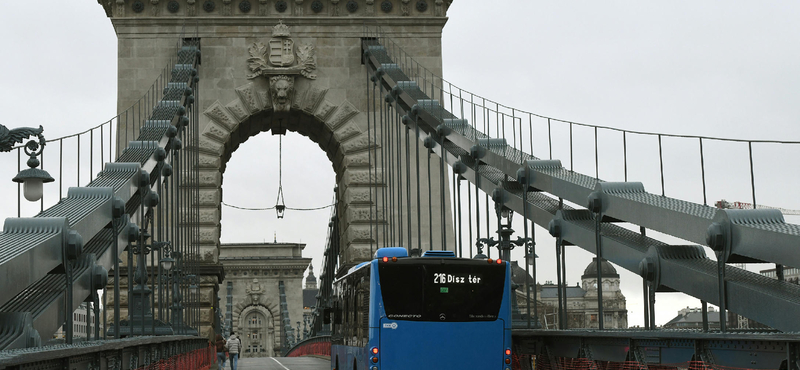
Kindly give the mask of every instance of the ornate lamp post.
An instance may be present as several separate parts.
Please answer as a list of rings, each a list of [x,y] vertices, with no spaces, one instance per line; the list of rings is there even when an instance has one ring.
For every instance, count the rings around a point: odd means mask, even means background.
[[[128,330],[123,326],[123,334],[138,335],[172,335],[174,330],[161,320],[156,318],[153,313],[150,306],[151,302],[151,295],[155,293],[148,285],[148,273],[146,263],[146,256],[154,251],[153,245],[147,244],[147,240],[152,236],[145,229],[141,231],[141,241],[134,246],[133,253],[137,260],[137,268],[135,272],[133,281],[136,283],[132,291],[133,295],[129,304],[129,309],[131,313]],[[157,304],[162,305],[161,300]]]
[[[189,284],[189,289],[190,299],[188,303],[189,305],[189,318],[190,319],[186,320],[189,326],[196,330],[198,330],[196,326],[198,321],[196,315],[196,307],[198,299],[199,290],[198,279],[196,275],[192,274],[186,276],[186,280]]]
[[[488,247],[492,247],[497,246],[500,255],[500,259],[506,261],[510,261],[510,254],[511,250],[518,246],[524,246],[531,239],[519,237],[515,240],[510,239],[514,231],[511,227],[513,212],[505,206],[499,204],[496,206],[496,210],[498,221],[498,228],[497,233],[500,240],[496,240],[493,238],[482,238],[478,239],[479,255],[482,255],[482,250],[481,245]],[[506,223],[502,223],[504,219]]]
[[[531,239],[519,237],[515,240],[511,240],[511,235],[515,232],[511,227],[512,224],[513,212],[500,202],[496,202],[495,207],[498,224],[498,228],[497,232],[499,240],[495,240],[492,238],[482,238],[478,240],[478,256],[482,255],[482,250],[480,244],[490,247],[497,246],[501,260],[510,262],[511,256],[511,250],[517,247],[527,246]],[[512,305],[513,325],[517,326],[521,326],[522,322],[522,316],[519,310],[516,294],[519,285],[512,281],[511,284],[512,296],[511,307]]]
[[[536,277],[536,258],[538,258],[534,251],[535,243],[532,239],[526,244],[526,253],[525,257],[526,265],[530,267],[534,276],[534,287],[528,287],[527,296],[527,307],[528,315],[530,315],[530,308],[531,302],[530,295],[530,291],[533,290],[533,317],[530,321],[530,327],[536,329],[542,328],[538,318],[537,289],[535,275]]]
[[[183,254],[179,251],[172,251],[170,256],[175,258],[175,263],[172,281],[172,310],[171,325],[174,333],[180,335],[196,335],[198,334],[197,330],[186,325],[184,321],[185,320],[184,311],[185,306],[182,303],[183,299],[181,291],[181,284],[188,282],[188,276],[182,276],[182,271],[186,268],[183,264],[184,260]]]
[[[169,306],[167,305],[169,293],[169,276],[171,270],[174,265],[175,261],[171,256],[171,251],[170,244],[165,244],[164,249],[164,256],[159,262],[161,266],[161,269],[159,277],[159,310],[161,319],[167,318],[167,322],[169,325],[169,316],[168,312],[163,312],[162,310],[169,310]],[[166,297],[162,296],[162,290],[166,291]],[[167,287],[164,287],[165,283]]]
[[[30,157],[26,163],[30,168],[23,170],[11,180],[18,183],[23,183],[25,198],[30,201],[37,201],[42,198],[43,190],[43,183],[53,182],[54,180],[47,171],[36,168],[40,165],[40,161],[36,157],[42,154],[47,140],[43,137],[43,127],[41,126],[37,129],[26,127],[9,130],[4,126],[0,124],[0,152],[7,152],[12,150],[14,144],[22,143],[26,138],[36,136],[39,141],[31,140],[26,143],[24,147],[24,152]]]
[[[174,251],[170,254],[175,257],[175,264],[173,273],[171,275],[172,291],[171,320],[170,324],[176,334],[185,334],[181,331],[183,328],[183,319],[182,315],[183,305],[181,304],[182,296],[180,287],[181,275],[181,267],[182,253],[179,251]]]

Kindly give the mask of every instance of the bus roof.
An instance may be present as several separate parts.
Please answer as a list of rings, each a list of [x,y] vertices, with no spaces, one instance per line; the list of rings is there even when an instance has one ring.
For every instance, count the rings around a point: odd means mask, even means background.
[[[348,275],[352,273],[362,267],[370,263],[369,262],[368,260],[367,262],[363,262],[349,269],[347,273]]]
[[[456,257],[455,253],[452,251],[432,250],[428,250],[430,251],[425,251],[422,257],[432,257],[445,258],[449,257],[454,258]]]
[[[374,258],[379,259],[385,257],[390,257],[388,258],[396,257],[400,258],[401,257],[408,257],[408,253],[406,249],[401,247],[387,247],[381,248],[376,250]]]

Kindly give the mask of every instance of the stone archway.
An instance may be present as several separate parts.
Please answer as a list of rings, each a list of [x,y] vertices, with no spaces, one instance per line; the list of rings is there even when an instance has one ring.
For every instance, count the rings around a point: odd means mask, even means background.
[[[339,192],[340,259],[344,268],[370,258],[371,243],[377,240],[394,244],[378,233],[388,222],[407,215],[387,206],[385,216],[369,209],[385,209],[377,201],[377,190],[389,187],[374,180],[391,170],[368,166],[368,148],[374,147],[379,157],[382,150],[368,141],[366,111],[370,105],[367,70],[362,63],[362,37],[372,37],[371,32],[365,33],[365,24],[379,23],[386,35],[396,39],[409,56],[418,57],[418,67],[434,75],[442,76],[441,33],[447,20],[446,11],[449,4],[447,0],[422,10],[404,4],[386,12],[370,2],[356,9],[345,11],[342,4],[333,2],[322,11],[312,11],[310,2],[289,2],[285,11],[275,9],[271,2],[261,1],[250,11],[238,10],[232,3],[206,10],[193,2],[175,11],[166,11],[166,2],[145,2],[145,11],[136,12],[119,0],[117,6],[102,3],[119,39],[118,112],[122,112],[148,93],[160,72],[159,67],[175,56],[175,39],[192,35],[200,40],[201,64],[197,69],[199,80],[194,96],[199,115],[199,146],[187,141],[186,152],[200,152],[200,178],[190,180],[200,186],[200,216],[199,253],[205,263],[200,269],[202,284],[201,333],[213,339],[214,299],[225,273],[219,264],[221,186],[227,160],[240,143],[257,132],[288,129],[302,133],[317,143],[328,156],[336,173]],[[422,208],[438,211],[446,207],[447,221],[436,218],[414,221],[411,228],[418,224],[432,225],[433,238],[429,238],[428,228],[421,228],[422,236],[410,235],[406,240],[427,249],[431,240],[441,240],[439,230],[447,229],[447,241],[453,241],[449,207],[422,199]],[[285,74],[297,76],[289,108],[275,113],[265,78]],[[422,178],[422,185],[439,193],[439,178]],[[134,133],[127,121],[119,127],[118,135]],[[439,164],[434,162],[432,173],[438,173]],[[370,230],[375,223],[382,227]],[[413,204],[406,209],[417,210]],[[379,136],[377,142],[387,142]]]
[[[241,340],[242,346],[241,357],[270,357],[279,352],[281,340],[280,330],[274,330],[280,326],[280,316],[278,313],[278,306],[268,299],[262,304],[257,304],[241,302],[236,305],[233,311],[233,322],[236,323],[235,331]]]
[[[203,112],[207,121],[200,137],[200,168],[199,184],[202,190],[200,199],[202,228],[200,241],[204,260],[212,262],[217,260],[220,232],[220,217],[221,187],[225,167],[233,151],[250,137],[265,131],[282,132],[289,130],[299,133],[316,142],[329,158],[336,174],[339,200],[338,209],[341,228],[342,262],[347,266],[370,258],[370,227],[382,219],[382,214],[374,212],[374,203],[370,202],[370,192],[376,198],[375,188],[379,187],[380,169],[369,165],[368,151],[377,147],[369,138],[366,131],[366,115],[345,99],[326,98],[327,89],[309,81],[299,81],[295,86],[296,90],[288,112],[276,112],[272,104],[266,81],[255,81],[234,89],[238,98],[226,104],[216,101]],[[372,243],[378,238],[378,230],[373,228]]]
[[[381,90],[370,92],[366,68],[361,62],[361,28],[350,24],[319,31],[318,25],[300,24],[293,40],[288,27],[280,22],[272,28],[272,38],[267,42],[261,30],[227,33],[218,28],[210,37],[200,37],[204,65],[198,69],[200,84],[198,95],[199,117],[199,175],[196,181],[200,189],[199,249],[201,259],[218,269],[221,228],[222,184],[227,163],[234,151],[249,138],[263,132],[283,133],[288,130],[304,135],[317,144],[326,154],[336,175],[339,259],[340,271],[372,258],[372,252],[379,246],[396,246],[400,238],[406,242],[402,246],[439,249],[445,232],[449,241],[454,240],[449,203],[448,176],[444,177],[445,185],[440,187],[440,176],[406,175],[405,179],[415,183],[418,176],[423,191],[434,192],[433,201],[428,201],[429,196],[416,195],[415,201],[403,207],[384,206],[378,198],[382,192],[387,205],[391,204],[387,190],[402,185],[387,174],[405,166],[399,154],[400,141],[384,139],[373,130],[368,133],[370,119],[376,118],[375,113],[367,110],[383,105]],[[445,221],[436,216],[411,220],[407,216],[418,213],[418,209],[433,210],[434,214],[446,214]],[[424,47],[424,52],[438,49],[438,33],[423,31],[424,38],[431,38],[432,48]],[[396,159],[384,169],[376,163],[376,157]],[[435,56],[430,59],[435,71],[440,69],[440,58]],[[433,173],[439,173],[439,161],[428,164]],[[420,145],[418,155],[424,159],[428,152]],[[399,225],[405,225],[403,238],[399,236]],[[400,127],[393,126],[397,131],[393,137],[398,139]],[[409,231],[418,228],[420,235]],[[441,29],[437,22],[432,29]]]

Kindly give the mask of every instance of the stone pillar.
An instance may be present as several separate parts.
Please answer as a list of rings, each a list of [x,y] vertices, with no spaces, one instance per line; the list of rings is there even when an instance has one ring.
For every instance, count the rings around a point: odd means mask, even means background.
[[[383,236],[381,225],[391,220],[407,223],[407,211],[412,213],[412,231],[422,230],[421,238],[413,231],[411,240],[414,246],[420,238],[425,249],[430,236],[426,225],[433,224],[435,250],[441,240],[439,160],[432,160],[431,179],[421,173],[422,186],[434,190],[431,205],[423,192],[421,209],[434,208],[434,218],[416,221],[416,200],[402,212],[394,208],[385,215],[378,195],[385,186],[405,186],[401,184],[384,184],[382,174],[389,170],[369,161],[371,149],[379,156],[388,149],[368,135],[366,111],[373,106],[368,98],[366,68],[361,63],[362,22],[353,22],[358,18],[376,18],[386,32],[425,68],[441,76],[441,32],[447,20],[445,16],[450,0],[434,1],[436,10],[417,11],[409,0],[396,1],[397,7],[389,13],[375,9],[377,5],[371,0],[355,13],[349,13],[344,0],[323,1],[325,7],[317,13],[309,0],[287,1],[294,10],[278,13],[271,0],[250,0],[256,9],[246,13],[238,12],[238,2],[218,1],[216,7],[203,7],[203,1],[187,0],[179,13],[164,11],[167,1],[145,1],[143,11],[135,12],[130,2],[117,0],[104,6],[118,37],[118,112],[123,112],[146,95],[170,59],[175,57],[175,46],[185,24],[188,34],[194,34],[192,16],[203,16],[203,21],[197,30],[202,54],[199,69],[199,91],[195,107],[200,111],[198,148],[188,141],[185,152],[199,151],[199,237],[192,249],[203,263],[199,277],[203,304],[199,317],[205,328],[212,326],[214,305],[223,273],[218,263],[220,227],[221,178],[232,151],[252,134],[278,128],[300,132],[319,144],[331,160],[336,173],[340,199],[339,208],[341,259],[346,267],[370,259],[370,245],[376,247]],[[277,128],[273,93],[268,79],[252,70],[251,58],[259,59],[257,43],[267,44],[274,38],[293,38],[292,57],[304,63],[280,67],[302,69],[303,73],[285,72],[295,78],[293,97],[282,125]],[[139,135],[134,130],[146,119],[130,112],[118,121],[119,149]],[[449,249],[455,242],[450,216],[449,194],[445,194],[445,231]],[[279,14],[288,30],[273,31],[279,20],[263,18]],[[420,164],[426,169],[427,154],[420,144]],[[266,69],[277,68],[268,56],[263,62]],[[201,329],[201,333],[210,333],[210,329]],[[417,176],[412,173],[412,185]]]

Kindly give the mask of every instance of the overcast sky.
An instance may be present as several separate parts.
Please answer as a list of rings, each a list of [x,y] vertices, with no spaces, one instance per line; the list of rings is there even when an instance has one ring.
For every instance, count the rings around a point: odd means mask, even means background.
[[[639,131],[745,139],[800,140],[800,93],[800,47],[798,43],[800,3],[793,1],[530,1],[509,0],[481,1],[455,0],[449,12],[450,19],[443,33],[444,78],[467,90],[518,109],[565,120]],[[4,113],[0,123],[10,128],[43,125],[48,139],[72,134],[100,124],[116,114],[116,38],[110,22],[95,1],[53,2],[45,6],[33,6],[27,2],[8,2],[0,16],[0,106]],[[273,212],[245,212],[223,207],[222,242],[286,241],[307,243],[306,256],[313,257],[318,276],[330,209],[313,212],[287,212],[285,220],[277,220]],[[246,207],[272,207],[277,195],[278,138],[265,133],[246,142],[232,156],[224,180],[224,202]],[[299,208],[330,205],[335,177],[329,161],[315,143],[292,133],[283,139],[283,186],[287,206]],[[754,145],[758,203],[800,210],[800,199],[792,192],[800,183],[792,163],[800,154],[798,146]],[[751,200],[747,144],[708,143],[706,149],[707,200]],[[696,141],[664,139],[666,195],[703,203]],[[660,193],[657,142],[650,138],[629,138],[630,181],[643,181],[648,192]],[[620,137],[605,133],[601,135],[600,179],[622,181]],[[631,326],[642,323],[641,280],[635,275],[621,271]],[[594,175],[594,147],[590,131],[576,130],[575,171]],[[657,299],[657,321],[664,324],[684,306],[699,307],[699,301],[676,294],[660,294]],[[536,232],[540,258],[539,281],[555,280],[553,242],[540,227]],[[591,256],[573,247],[568,248],[568,283],[576,284]],[[567,164],[569,152],[564,127],[554,125],[554,156]],[[0,159],[0,171],[10,179],[16,172],[16,157],[6,153]],[[5,199],[0,210],[2,218],[15,216],[16,203]],[[55,176],[56,149],[49,149],[44,166]],[[544,159],[548,155],[546,146],[537,146],[533,153]],[[9,181],[0,183],[3,193],[16,191]],[[256,169],[250,158],[268,158]],[[65,175],[65,188],[77,179]],[[515,250],[512,256],[519,260],[524,252]],[[33,208],[26,207],[23,215],[33,215]],[[78,150],[67,142],[66,152]],[[754,271],[769,266],[750,266]],[[682,243],[667,237],[669,243]]]

